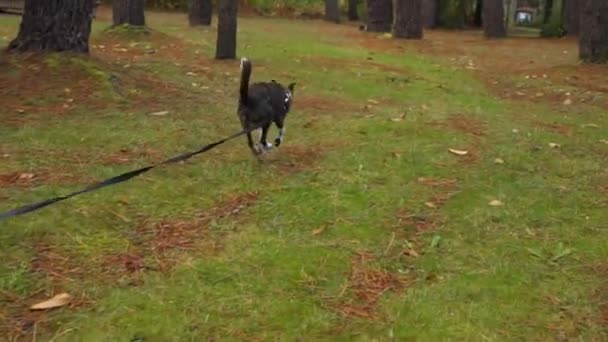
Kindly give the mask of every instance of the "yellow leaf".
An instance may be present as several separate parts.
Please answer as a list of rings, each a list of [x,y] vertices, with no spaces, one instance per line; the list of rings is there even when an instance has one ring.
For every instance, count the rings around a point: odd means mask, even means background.
[[[70,303],[72,297],[66,293],[62,293],[55,296],[48,300],[35,304],[30,307],[31,310],[46,310],[50,309],[64,306]]]
[[[312,235],[315,236],[322,234],[325,230],[326,229],[326,225],[323,225],[318,228],[312,231]]]
[[[489,202],[489,205],[492,206],[501,206],[505,205],[499,200],[493,200]]]
[[[426,206],[433,209],[438,207],[432,202],[426,202],[424,203],[425,205]]]
[[[464,150],[460,150],[449,148],[448,151],[454,154],[461,156],[467,155],[468,153],[468,151]]]

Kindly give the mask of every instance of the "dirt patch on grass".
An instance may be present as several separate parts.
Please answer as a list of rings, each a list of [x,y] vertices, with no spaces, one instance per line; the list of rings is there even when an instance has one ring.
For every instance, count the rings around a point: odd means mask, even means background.
[[[433,121],[428,124],[435,127],[442,127],[449,128],[456,131],[470,135],[477,138],[484,137],[486,134],[487,124],[466,114],[455,114],[450,116],[444,121]]]
[[[562,124],[554,123],[551,124],[538,121],[535,121],[535,126],[546,130],[552,132],[560,134],[567,136],[571,136],[572,134],[572,129],[570,126]]]
[[[58,284],[68,281],[72,282],[82,278],[85,274],[85,270],[81,264],[65,253],[62,253],[58,248],[46,243],[39,243],[34,246],[35,254],[31,262],[31,270],[35,273],[50,279],[53,283]]]
[[[183,256],[180,251],[196,250],[204,254],[214,254],[222,249],[221,239],[218,239],[217,235],[210,232],[208,228],[210,223],[215,221],[229,218],[236,219],[248,208],[256,204],[258,193],[246,193],[239,195],[233,196],[217,204],[208,210],[197,213],[191,219],[165,219],[158,221],[147,220],[139,224],[135,229],[137,237],[134,243],[136,250],[127,254],[112,255],[106,258],[106,267],[112,263],[120,265],[126,272],[131,273],[135,270],[142,270],[149,267],[156,268],[164,272],[169,270],[181,260]],[[144,261],[148,259],[155,260],[158,266],[146,265]]]
[[[407,279],[395,273],[377,266],[372,265],[375,256],[367,252],[359,252],[353,256],[351,263],[351,273],[347,282],[338,297],[337,303],[329,305],[332,309],[347,317],[361,318],[375,320],[381,318],[377,310],[381,297],[385,294],[391,292],[398,292],[404,290],[414,279]]]
[[[394,228],[409,227],[413,227],[416,234],[423,234],[435,230],[441,223],[438,217],[435,215],[411,214],[408,210],[404,208],[399,208],[395,214],[396,222],[393,226]]]
[[[163,153],[156,149],[144,146],[142,146],[129,149],[130,148],[124,148],[116,152],[101,156],[101,164],[106,165],[114,165],[129,164],[139,159],[143,159],[150,163],[155,163],[159,162],[163,160]]]
[[[0,187],[32,187],[42,185],[64,185],[81,184],[94,181],[92,179],[86,176],[73,174],[60,171],[37,170],[39,171],[13,172],[2,174],[0,174]]]
[[[353,114],[359,112],[363,109],[363,104],[358,105],[352,102],[333,97],[329,97],[303,93],[296,96],[294,104],[299,111],[324,115],[330,115],[332,116],[338,113],[351,113]]]
[[[324,157],[326,147],[316,145],[312,147],[295,145],[287,145],[289,146],[280,147],[280,151],[276,152],[275,155],[265,159],[265,162],[272,168],[283,174],[291,174],[318,169],[319,168],[320,160]]]

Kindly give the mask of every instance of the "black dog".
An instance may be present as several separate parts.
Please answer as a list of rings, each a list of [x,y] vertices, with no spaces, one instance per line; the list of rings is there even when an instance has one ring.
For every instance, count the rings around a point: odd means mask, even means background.
[[[255,145],[250,131],[247,135],[248,145],[252,152],[256,155],[260,154],[271,149],[273,145],[267,142],[267,137],[268,131],[272,123],[276,124],[280,131],[278,136],[275,140],[275,146],[279,146],[284,139],[285,131],[285,118],[290,109],[292,102],[295,83],[289,84],[287,88],[275,81],[255,83],[249,86],[249,83],[252,70],[252,63],[244,57],[241,61],[241,73],[240,96],[238,110],[238,114],[242,125],[244,129],[248,129],[261,127],[262,131],[260,142],[261,148],[257,145]]]

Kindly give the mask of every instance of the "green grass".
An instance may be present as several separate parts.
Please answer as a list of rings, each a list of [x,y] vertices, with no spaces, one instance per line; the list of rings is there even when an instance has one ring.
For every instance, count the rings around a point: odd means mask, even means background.
[[[509,101],[498,98],[469,70],[455,67],[447,56],[420,54],[405,42],[406,53],[371,50],[329,25],[316,22],[241,18],[238,52],[254,60],[254,80],[298,81],[285,144],[260,163],[252,158],[243,140],[233,141],[181,165],[163,167],[130,182],[79,197],[26,216],[0,222],[0,331],[13,338],[20,316],[36,321],[38,340],[77,341],[115,341],[143,337],[148,341],[199,340],[210,337],[232,340],[463,340],[606,340],[608,331],[601,319],[608,275],[596,272],[608,257],[607,197],[597,187],[607,184],[605,134],[608,121],[605,111],[595,102],[565,106],[537,101]],[[160,52],[129,60],[126,53],[93,50],[91,58],[40,57],[52,85],[65,86],[52,75],[74,69],[90,86],[67,95],[38,93],[24,98],[2,98],[8,109],[14,103],[27,107],[21,123],[0,126],[0,174],[45,172],[72,175],[59,180],[43,178],[27,186],[8,185],[0,188],[0,206],[3,210],[79,188],[91,181],[144,165],[155,158],[136,152],[151,148],[159,157],[175,155],[239,130],[235,110],[238,79],[238,62],[213,62],[214,29],[189,29],[183,15],[153,13],[147,17],[152,36],[111,34],[130,50],[142,45]],[[352,268],[399,278],[404,286],[385,291],[366,319],[345,314],[346,304],[360,304]],[[163,221],[169,231],[185,227],[188,247],[154,252],[155,237],[141,230]],[[61,291],[75,295],[81,305],[55,310],[33,320],[26,306]],[[17,67],[39,62],[9,57],[0,72],[17,85],[28,70]],[[119,262],[108,265],[108,258],[122,253],[137,254],[148,268],[129,274]],[[258,199],[237,213],[216,217],[223,210],[233,211],[232,200],[253,191]],[[19,22],[13,17],[1,16],[0,37],[14,35]],[[539,127],[534,121],[571,126],[572,135],[559,134]],[[106,22],[96,24],[92,44],[107,45]],[[467,120],[481,127],[478,136],[453,127],[455,120]],[[166,56],[160,46],[174,41],[184,48],[178,58]],[[59,116],[49,104],[63,103],[69,96],[76,97],[72,109]],[[418,232],[413,221],[399,219],[402,213],[425,219],[432,227]],[[455,180],[455,186],[431,186],[420,183],[419,177]],[[107,157],[126,148],[129,159],[123,163],[108,162]],[[459,157],[448,152],[448,148],[469,150],[472,156]],[[374,255],[373,259],[358,264],[360,252]],[[487,204],[496,198],[505,204],[496,208]],[[165,117],[148,115],[159,110],[170,111]],[[118,93],[110,80],[113,74],[119,79]],[[22,334],[29,339],[35,333],[31,327]],[[18,114],[0,111],[3,120]],[[202,215],[212,215],[213,219],[195,221]],[[495,47],[482,45],[475,48],[487,51]],[[144,77],[152,77],[159,83],[151,84]],[[52,246],[52,254],[41,247]]]

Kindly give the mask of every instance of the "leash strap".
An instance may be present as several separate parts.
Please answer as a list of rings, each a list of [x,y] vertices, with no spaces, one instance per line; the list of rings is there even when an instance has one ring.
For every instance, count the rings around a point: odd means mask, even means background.
[[[20,216],[43,208],[58,202],[60,202],[76,196],[130,180],[159,166],[163,165],[176,163],[187,160],[196,155],[204,153],[226,142],[248,133],[258,128],[257,126],[245,129],[228,137],[206,145],[194,151],[184,153],[166,160],[162,162],[124,173],[97,183],[88,186],[82,189],[63,196],[55,197],[13,209],[0,214],[0,221],[13,217]]]

